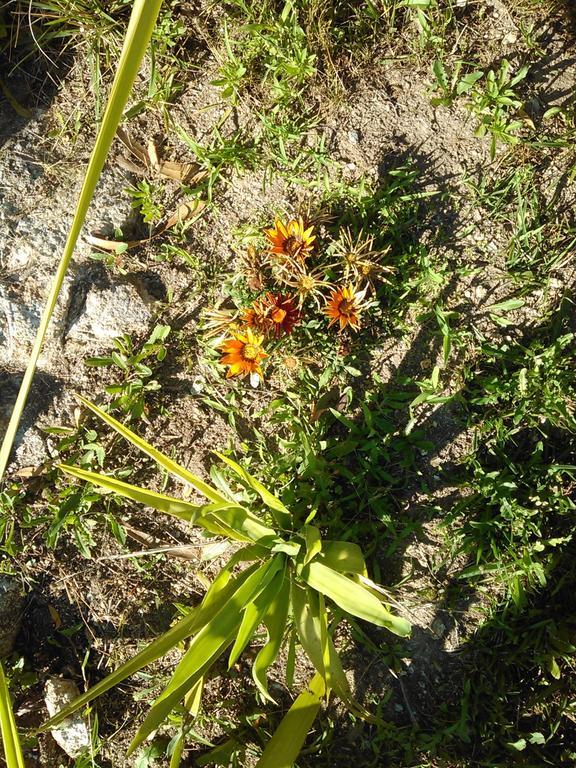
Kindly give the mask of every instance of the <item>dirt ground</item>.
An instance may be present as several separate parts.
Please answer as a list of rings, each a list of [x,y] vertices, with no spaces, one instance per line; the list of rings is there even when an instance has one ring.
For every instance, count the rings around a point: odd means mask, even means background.
[[[211,276],[206,289],[185,265],[154,260],[154,243],[125,256],[126,275],[91,259],[92,249],[82,237],[50,330],[10,468],[11,478],[25,483],[30,494],[42,484],[38,474],[55,453],[55,440],[43,428],[74,423],[74,391],[98,401],[111,374],[84,366],[85,357],[109,354],[112,338],[126,332],[144,340],[157,322],[171,325],[177,344],[159,370],[162,410],[154,424],[141,425],[146,437],[194,471],[207,478],[213,450],[224,449],[236,437],[225,416],[205,407],[195,388],[197,381],[213,380],[197,340],[200,311],[219,299],[220,275],[238,267],[235,229],[262,221],[278,210],[294,211],[309,196],[307,190],[277,175],[269,182],[264,169],[230,175],[215,191],[214,205],[187,231],[187,249]],[[528,337],[548,304],[575,282],[574,264],[564,265],[509,315],[506,327],[493,324],[490,307],[517,294],[517,287],[505,272],[504,253],[511,229],[477,206],[466,179],[476,180],[491,164],[488,138],[476,138],[474,118],[464,104],[432,107],[429,63],[383,59],[357,72],[336,104],[328,104],[315,131],[324,138],[334,173],[353,183],[367,177],[377,185],[389,170],[409,160],[418,168],[417,191],[432,194],[417,225],[419,238],[451,272],[443,293],[444,305],[459,315],[460,327],[502,343]],[[86,653],[94,670],[110,669],[172,621],[174,604],[201,598],[206,566],[184,559],[158,556],[147,564],[118,556],[124,551],[109,531],[98,531],[93,561],[84,559],[66,535],[53,551],[31,528],[21,572],[29,593],[25,625],[17,646],[35,672],[37,681],[19,704],[22,724],[36,725],[42,718],[41,682],[51,674],[70,674],[81,682]],[[0,95],[0,426],[6,425],[48,288],[64,243],[92,138],[82,135],[72,147],[57,147],[50,133],[82,92],[81,62],[74,62],[61,87],[35,100],[16,83],[13,92],[32,107],[29,119],[16,115],[10,103]],[[344,632],[340,640],[354,686],[362,698],[389,693],[383,715],[399,724],[421,724],[447,699],[461,692],[463,663],[460,651],[483,614],[486,598],[480,591],[453,605],[448,596],[459,562],[436,563],[442,516],[429,521],[425,512],[422,525],[390,560],[382,552],[382,566],[396,572],[403,583],[395,595],[415,630],[409,644],[410,662],[392,672]],[[433,447],[421,459],[419,483],[405,490],[403,502],[418,522],[421,507],[448,508],[458,490],[453,481],[453,466],[472,448],[473,436],[455,402],[423,406],[418,413],[419,428]],[[542,22],[538,37],[543,53],[528,82],[533,121],[537,124],[546,110],[571,98],[576,82],[576,45],[568,19],[560,15]],[[419,325],[415,315],[405,318],[405,332],[384,340],[371,356],[371,366],[385,385],[405,376],[419,377],[442,361],[438,338]],[[139,697],[150,679],[140,674],[99,705],[99,725],[105,744],[97,764],[117,768],[134,764],[121,756],[148,704]],[[117,163],[127,150],[116,140],[94,199],[84,233],[137,232],[138,227],[124,188],[136,178]],[[217,69],[214,57],[204,52],[200,70],[190,72],[184,89],[169,108],[172,119],[201,143],[226,111],[208,73]],[[131,508],[118,512],[129,533],[128,546],[134,549],[170,544],[199,546],[202,541],[186,528]],[[483,40],[486,63],[505,56],[515,61],[520,33],[512,15],[500,0],[491,0],[476,34]],[[242,662],[229,676],[213,680],[207,699],[222,707],[221,723],[245,710],[250,667]],[[537,159],[542,193],[564,167],[567,151],[542,149]],[[139,140],[161,139],[165,131],[158,115],[144,113],[129,128]],[[43,737],[29,764],[52,768],[67,761],[50,739]],[[248,417],[283,392],[285,384],[277,379],[266,391],[247,391]],[[169,133],[162,147],[166,155],[183,162],[195,160],[178,136]],[[341,766],[355,757],[355,732],[349,730],[341,737]],[[176,653],[154,665],[155,684],[169,675]],[[575,201],[574,184],[564,187],[557,210],[571,210]],[[257,125],[247,104],[234,115],[237,126]],[[62,625],[71,629],[66,641],[50,640]],[[448,380],[444,394],[458,393],[458,376]],[[167,186],[166,199],[178,200],[178,188]],[[501,147],[492,167],[507,161]],[[332,715],[337,724],[341,714],[336,706]],[[208,739],[220,736],[213,725]],[[194,765],[192,752],[184,765]]]

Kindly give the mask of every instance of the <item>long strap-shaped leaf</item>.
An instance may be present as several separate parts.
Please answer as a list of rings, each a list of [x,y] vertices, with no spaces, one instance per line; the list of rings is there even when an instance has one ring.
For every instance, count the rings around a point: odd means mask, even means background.
[[[127,440],[144,453],[153,459],[171,474],[192,485],[201,493],[212,501],[230,503],[228,499],[215,489],[184,468],[147,442],[111,416],[80,395],[76,395],[77,399],[85,406]]]
[[[316,673],[311,680],[307,689],[299,695],[271,738],[255,768],[292,768],[319,710],[325,691],[325,682],[320,674]]]
[[[402,637],[409,636],[411,629],[409,622],[390,613],[382,604],[379,599],[366,588],[344,575],[317,561],[312,561],[302,570],[302,577],[313,589],[330,598],[341,608],[349,614],[383,627]]]
[[[62,285],[99,178],[142,60],[152,35],[162,0],[135,0],[132,13],[109,100],[88,166],[72,224],[56,275],[50,290],[27,367],[0,451],[0,481],[4,474],[19,424],[27,399],[48,326],[56,305]]]
[[[7,768],[25,768],[24,761],[20,746],[18,734],[11,705],[10,697],[1,663],[0,664],[0,730]]]
[[[179,663],[168,685],[155,701],[129,747],[128,754],[131,754],[168,715],[170,711],[184,696],[224,651],[238,631],[242,618],[242,611],[249,602],[255,599],[282,565],[282,556],[278,556],[267,562],[254,571],[218,611],[214,611],[209,621],[205,623],[192,640],[187,651]]]
[[[42,725],[37,731],[41,732],[55,727],[65,719],[89,702],[101,695],[141,669],[162,656],[182,641],[188,638],[208,621],[212,615],[226,605],[230,599],[239,588],[251,575],[259,565],[255,564],[246,569],[219,589],[217,595],[211,600],[212,587],[207,593],[201,605],[190,614],[182,619],[164,634],[159,637],[105,678],[78,697]]]

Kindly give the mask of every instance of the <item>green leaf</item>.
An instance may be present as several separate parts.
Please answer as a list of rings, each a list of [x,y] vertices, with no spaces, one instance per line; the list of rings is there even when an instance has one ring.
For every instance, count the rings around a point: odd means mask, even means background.
[[[244,609],[241,624],[232,649],[230,653],[228,665],[229,669],[232,667],[249,642],[265,614],[282,588],[285,578],[285,566],[282,570],[275,574],[273,578],[267,586],[253,602],[248,604]]]
[[[165,633],[155,640],[109,675],[73,701],[39,728],[40,732],[55,727],[66,718],[88,703],[163,655],[195,632],[209,621],[212,616],[222,608],[245,581],[256,572],[257,564],[249,567],[233,580],[224,580],[217,584],[216,580],[205,596],[200,606]]]
[[[56,274],[48,295],[30,357],[0,450],[0,481],[4,474],[32,382],[48,326],[55,308],[64,279],[109,150],[119,125],[136,76],[152,35],[162,0],[135,0],[122,51],[106,109],[89,162],[69,233]]]
[[[11,701],[2,665],[0,662],[0,733],[2,737],[2,741],[7,768],[25,768],[25,765],[20,745],[19,737],[15,721]]]
[[[221,504],[207,505],[206,510],[206,517],[215,519],[228,533],[232,538],[239,538],[238,533],[242,536],[241,540],[250,541],[259,541],[265,539],[270,547],[282,541],[277,535],[275,531],[264,524],[257,517],[241,506],[230,502]]]
[[[331,540],[325,540],[322,545],[322,551],[320,559],[325,565],[333,569],[342,573],[353,573],[367,576],[367,571],[365,561],[361,548],[357,545],[350,542]]]
[[[309,525],[305,525],[303,530],[306,543],[306,555],[304,559],[304,564],[308,563],[322,551],[322,542],[319,529],[314,526]]]
[[[112,417],[83,397],[77,394],[77,399],[86,407],[141,451],[152,458],[167,471],[185,482],[189,483],[201,493],[212,501],[230,503],[226,498],[215,489],[187,470],[148,443]]]
[[[213,452],[223,461],[260,496],[265,505],[270,508],[276,523],[283,529],[291,530],[292,526],[292,519],[289,511],[281,501],[264,487],[264,486],[237,463],[231,459],[216,451]]]
[[[78,467],[63,464],[59,464],[58,468],[67,474],[123,496],[129,498],[146,506],[189,522],[196,522],[201,525],[202,521],[198,519],[202,513],[203,507],[176,498],[150,491],[140,487],[131,485],[110,476],[85,470]]]
[[[290,601],[290,582],[288,578],[284,578],[280,590],[269,604],[267,612],[263,615],[263,622],[268,633],[268,641],[258,653],[252,665],[252,676],[257,686],[264,697],[275,703],[268,690],[266,672],[276,659],[281,648],[287,621]]]
[[[271,738],[255,768],[291,768],[296,760],[308,733],[318,713],[325,691],[325,685],[321,675],[316,673],[309,683],[308,689],[299,695]]]
[[[352,615],[388,629],[398,635],[405,636],[410,634],[410,624],[405,620],[391,614],[382,604],[379,599],[364,587],[346,576],[332,569],[316,560],[308,564],[302,571],[302,577],[310,586],[331,599],[343,610]]]

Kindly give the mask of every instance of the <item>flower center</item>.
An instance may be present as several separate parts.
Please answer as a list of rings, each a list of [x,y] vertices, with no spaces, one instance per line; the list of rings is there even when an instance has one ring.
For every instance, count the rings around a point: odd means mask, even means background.
[[[302,291],[307,292],[311,291],[314,287],[315,283],[313,278],[307,275],[305,275],[300,282],[300,287]]]
[[[348,316],[354,313],[354,304],[353,300],[348,300],[350,299],[343,298],[338,307],[339,312],[344,315]]]
[[[256,345],[250,344],[245,344],[243,351],[243,357],[247,360],[254,360],[258,358],[259,353],[259,349]]]
[[[295,256],[300,250],[303,243],[302,239],[296,235],[290,235],[284,242],[284,251],[291,256]]]
[[[279,324],[283,323],[284,319],[286,318],[287,312],[281,308],[277,308],[272,311],[271,316],[273,322]]]

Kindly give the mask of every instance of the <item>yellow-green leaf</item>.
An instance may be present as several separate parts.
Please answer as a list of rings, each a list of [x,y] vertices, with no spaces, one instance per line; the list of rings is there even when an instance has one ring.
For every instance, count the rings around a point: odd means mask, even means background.
[[[361,548],[356,544],[344,541],[328,540],[324,540],[322,546],[321,561],[327,566],[342,573],[354,573],[366,576],[367,572],[365,561]]]
[[[285,568],[283,567],[281,571],[277,572],[267,586],[254,601],[246,605],[243,612],[242,621],[229,657],[228,668],[232,667],[252,637],[255,631],[261,622],[263,617],[276,597],[282,586],[285,578]]]
[[[240,626],[243,609],[247,603],[254,600],[267,585],[277,569],[279,558],[275,558],[256,569],[228,598],[225,604],[220,606],[207,623],[202,626],[191,641],[187,651],[176,668],[169,683],[153,704],[129,747],[128,754],[132,753],[164,720],[172,709],[187,693],[207,671],[229,645]]]
[[[306,543],[306,555],[304,561],[304,565],[309,562],[321,552],[322,548],[322,542],[319,529],[317,527],[309,525],[305,525],[303,530]]]
[[[189,522],[196,522],[202,526],[202,520],[198,519],[202,513],[203,507],[172,497],[129,484],[110,476],[85,470],[74,466],[59,464],[59,469],[72,476],[108,490],[162,512]]]
[[[299,695],[271,738],[255,768],[291,768],[301,750],[307,735],[311,728],[320,708],[325,691],[324,680],[320,674],[316,673],[311,680],[307,689]]]
[[[185,482],[189,483],[201,493],[212,501],[230,503],[222,494],[212,487],[145,441],[125,426],[83,397],[77,394],[77,399],[86,407],[141,451],[153,459],[168,472]]]
[[[409,636],[411,629],[409,622],[390,613],[375,595],[358,583],[344,575],[315,560],[308,564],[302,571],[302,577],[310,586],[331,599],[341,608],[349,614],[386,628],[400,636]]]
[[[268,609],[262,619],[268,634],[268,641],[258,653],[252,665],[252,676],[257,686],[264,697],[274,702],[268,691],[266,672],[276,659],[281,648],[287,621],[290,598],[290,582],[288,578],[284,578],[280,591],[276,595],[273,601],[269,604]]]
[[[48,326],[55,308],[64,279],[110,147],[114,138],[142,60],[152,35],[162,0],[135,0],[122,51],[108,102],[89,162],[71,226],[61,259],[48,295],[29,360],[0,450],[0,481],[4,474],[32,382]]]
[[[41,726],[39,732],[55,727],[74,712],[152,662],[159,658],[202,627],[221,609],[238,589],[257,569],[257,564],[254,564],[220,588],[215,596],[209,590],[200,606],[182,619],[168,631],[155,640],[109,675],[65,707]]]
[[[269,507],[276,522],[282,529],[292,529],[292,519],[289,511],[283,503],[240,465],[231,459],[216,451],[213,452],[229,466],[233,469],[236,474],[247,483],[255,491],[259,494],[264,504]]]
[[[25,768],[24,762],[9,693],[2,665],[0,662],[0,733],[2,737],[2,741],[7,768]]]

